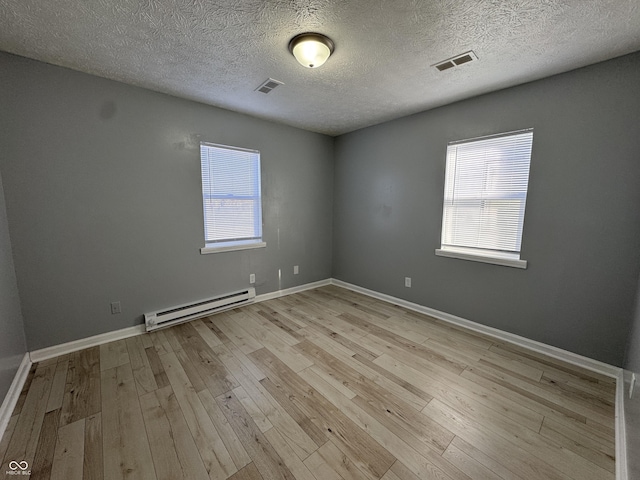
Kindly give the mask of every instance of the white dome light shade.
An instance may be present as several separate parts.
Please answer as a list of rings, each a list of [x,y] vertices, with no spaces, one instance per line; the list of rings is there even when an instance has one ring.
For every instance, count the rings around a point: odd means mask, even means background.
[[[314,33],[306,33],[297,36],[292,39],[289,44],[289,49],[300,64],[308,68],[316,68],[324,64],[334,50],[334,44],[330,39],[322,35]]]
[[[301,65],[310,68],[316,68],[324,64],[330,55],[330,49],[324,44],[311,39],[298,42],[293,48],[293,54]]]

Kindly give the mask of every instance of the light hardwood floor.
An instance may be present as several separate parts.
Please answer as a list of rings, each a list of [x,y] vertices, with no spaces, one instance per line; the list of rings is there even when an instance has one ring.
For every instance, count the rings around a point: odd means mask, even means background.
[[[614,479],[614,380],[383,302],[332,286],[256,304],[178,326],[69,354],[34,365],[0,446],[3,475],[12,461],[28,461],[32,479],[120,479],[240,479],[361,480],[472,479],[592,479]]]

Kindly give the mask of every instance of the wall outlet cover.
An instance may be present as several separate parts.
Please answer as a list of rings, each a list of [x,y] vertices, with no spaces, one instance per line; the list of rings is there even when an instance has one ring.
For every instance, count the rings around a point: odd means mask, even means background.
[[[410,288],[411,286],[411,278],[409,277],[405,277],[405,287]]]
[[[254,284],[255,282],[255,274],[250,274],[250,276],[249,280],[250,284]]]
[[[120,301],[115,301],[117,302],[112,302],[110,305],[111,310],[111,314],[119,314],[122,312],[121,305]]]

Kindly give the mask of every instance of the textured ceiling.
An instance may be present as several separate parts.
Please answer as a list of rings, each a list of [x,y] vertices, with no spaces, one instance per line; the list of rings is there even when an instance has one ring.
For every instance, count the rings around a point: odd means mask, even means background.
[[[555,74],[640,50],[640,1],[634,0],[170,0],[0,0],[0,50],[166,93],[327,134],[335,135],[480,94]],[[323,67],[311,70],[301,67],[286,49],[290,38],[305,31],[318,31],[335,40],[336,51]],[[480,60],[440,73],[430,65],[472,49]],[[286,83],[267,95],[253,91],[269,77]]]

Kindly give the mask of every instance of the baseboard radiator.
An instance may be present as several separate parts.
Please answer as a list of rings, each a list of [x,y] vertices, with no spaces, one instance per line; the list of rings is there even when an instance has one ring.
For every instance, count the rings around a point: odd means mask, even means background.
[[[188,304],[171,307],[161,311],[145,314],[145,324],[147,332],[206,316],[226,310],[255,302],[255,288],[250,288],[245,290],[230,293]]]

